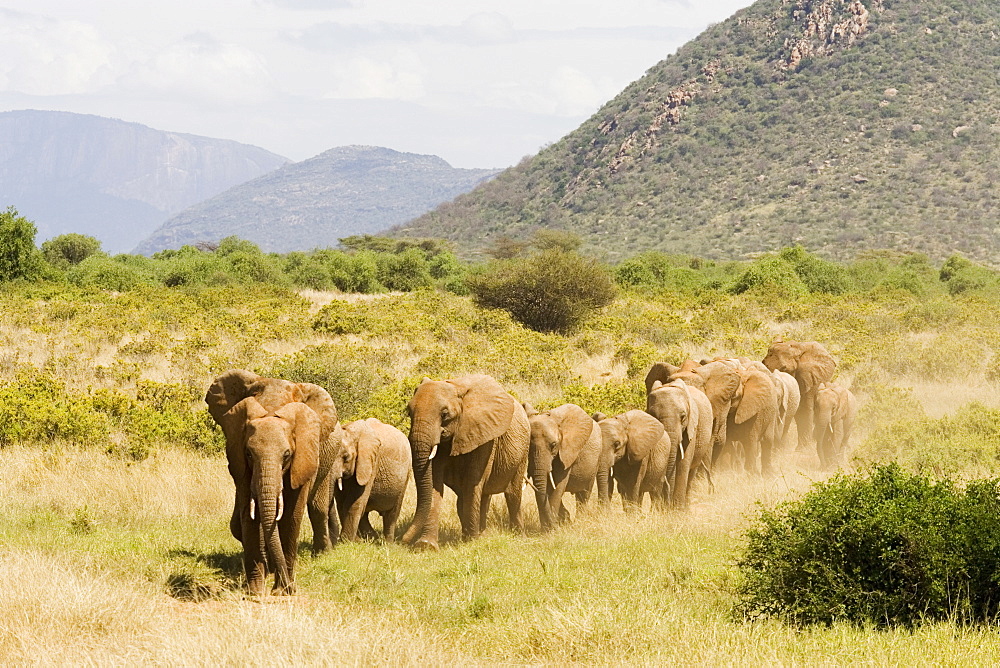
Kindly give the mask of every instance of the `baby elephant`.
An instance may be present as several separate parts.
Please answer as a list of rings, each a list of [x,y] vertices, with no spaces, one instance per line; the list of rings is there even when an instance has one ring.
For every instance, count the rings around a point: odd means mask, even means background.
[[[341,459],[343,474],[335,494],[337,509],[341,524],[341,540],[356,540],[359,534],[365,538],[373,538],[376,534],[368,519],[369,512],[376,511],[383,517],[383,536],[390,542],[394,540],[396,523],[402,507],[410,473],[410,450],[408,438],[397,429],[374,418],[345,424]]]
[[[830,469],[837,467],[848,450],[848,443],[857,411],[857,403],[854,395],[850,390],[835,383],[822,383],[816,393],[814,416],[815,422],[815,435],[819,457],[823,468]]]

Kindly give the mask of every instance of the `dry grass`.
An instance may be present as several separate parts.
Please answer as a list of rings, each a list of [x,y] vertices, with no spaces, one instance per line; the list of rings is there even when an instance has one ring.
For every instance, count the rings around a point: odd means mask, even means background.
[[[526,537],[504,531],[502,503],[494,503],[488,535],[471,544],[459,543],[453,496],[445,501],[444,546],[440,553],[415,553],[400,545],[348,544],[313,560],[304,551],[299,578],[302,595],[289,599],[244,600],[232,584],[219,583],[198,603],[167,587],[168,577],[179,572],[207,582],[222,576],[205,564],[238,563],[239,547],[226,530],[231,488],[223,461],[167,450],[143,463],[127,465],[104,455],[75,450],[56,453],[26,448],[1,449],[0,560],[8,577],[0,591],[0,663],[47,665],[134,664],[180,665],[511,664],[851,665],[985,665],[1000,653],[1000,640],[994,632],[940,624],[913,631],[877,631],[846,626],[796,630],[777,623],[745,623],[731,619],[732,587],[741,535],[758,501],[768,505],[799,494],[822,475],[806,454],[787,452],[778,477],[759,481],[734,471],[717,471],[715,494],[699,485],[689,512],[626,514],[616,502],[550,534],[539,535],[531,495],[525,494]],[[80,527],[81,507],[94,524]]]

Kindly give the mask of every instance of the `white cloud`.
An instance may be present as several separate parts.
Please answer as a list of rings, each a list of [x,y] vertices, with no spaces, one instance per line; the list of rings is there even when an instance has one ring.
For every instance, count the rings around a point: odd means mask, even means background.
[[[35,95],[61,95],[93,92],[113,79],[112,65],[114,48],[103,40],[97,30],[91,26],[75,21],[63,21],[0,10],[0,40],[3,55],[0,59],[0,90]]]
[[[550,80],[549,85],[555,103],[553,113],[563,116],[569,116],[590,114],[597,110],[606,100],[599,89],[587,75],[573,67],[564,66],[557,69]]]
[[[191,95],[219,101],[259,101],[271,96],[273,89],[273,79],[263,58],[256,53],[239,45],[220,42],[203,32],[191,35],[155,53],[144,61],[136,63],[130,73],[122,79],[122,83],[129,88],[172,94]]]
[[[498,44],[512,42],[515,37],[515,31],[513,25],[507,17],[497,12],[485,12],[475,14],[467,18],[461,25],[461,29],[465,37],[474,44]]]
[[[424,95],[424,71],[417,54],[406,48],[396,48],[393,53],[376,55],[359,55],[342,59],[333,65],[334,84],[323,97],[327,99],[370,99],[377,98],[401,100],[415,100]]]

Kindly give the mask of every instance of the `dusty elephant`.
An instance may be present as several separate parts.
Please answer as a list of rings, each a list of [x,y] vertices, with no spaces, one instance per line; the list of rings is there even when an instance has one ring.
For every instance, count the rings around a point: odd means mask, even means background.
[[[294,572],[301,521],[307,502],[313,530],[313,549],[317,552],[332,546],[331,536],[337,536],[336,518],[332,511],[332,485],[341,437],[335,406],[329,394],[317,385],[260,377],[248,371],[236,369],[222,373],[211,385],[205,397],[211,415],[225,433],[228,468],[237,489],[230,527],[232,535],[243,544],[245,571],[250,594],[262,595],[269,569],[276,575],[272,593],[295,594]]]
[[[752,365],[740,371],[741,383],[740,391],[729,414],[727,429],[727,441],[741,443],[744,449],[744,464],[747,471],[753,473],[759,472],[764,475],[773,472],[772,463],[772,454],[779,430],[778,415],[778,392],[769,372],[760,370]]]
[[[712,406],[704,392],[699,388],[691,386],[679,379],[665,385],[655,380],[647,397],[647,413],[659,420],[671,442],[671,448],[665,479],[669,489],[671,506],[683,508],[688,505],[691,485],[696,474],[701,469],[705,470],[711,483],[712,443]]]
[[[485,527],[490,500],[493,494],[503,493],[506,497],[511,527],[523,531],[520,515],[521,494],[527,466],[529,431],[528,419],[522,406],[492,377],[476,374],[443,381],[422,380],[408,404],[411,425],[409,437],[414,477],[417,491],[417,505],[414,520],[402,539],[417,546],[438,549],[439,517],[443,488],[446,483],[458,495],[458,512],[464,539],[476,538]]]
[[[660,367],[668,372],[667,380],[660,382],[667,383],[680,379],[690,386],[700,388],[709,400],[712,408],[712,440],[711,463],[717,461],[723,451],[727,438],[727,426],[729,414],[741,391],[741,377],[738,369],[725,361],[718,360],[701,363],[690,360],[678,367],[663,363],[657,363],[666,366]],[[654,365],[647,377],[648,380],[658,365]]]
[[[817,450],[822,466],[828,469],[838,467],[846,451],[857,411],[857,400],[849,389],[834,383],[822,383],[816,393],[815,418],[815,433],[817,440]]]
[[[355,540],[359,533],[367,539],[376,535],[368,520],[369,513],[378,511],[383,521],[383,537],[390,542],[394,540],[396,524],[403,504],[410,475],[411,459],[408,439],[401,431],[374,418],[343,424],[343,446],[341,455],[343,474],[334,493],[341,526],[340,539]]]
[[[541,414],[525,403],[531,432],[528,463],[528,475],[534,489],[542,530],[550,530],[556,522],[568,519],[568,512],[563,504],[563,495],[568,492],[575,494],[578,510],[582,510],[588,502],[601,468],[600,463],[603,443],[599,427],[583,409],[574,404],[564,404]]]
[[[625,509],[641,507],[645,493],[649,493],[654,507],[665,506],[664,484],[671,448],[670,440],[661,423],[655,418],[644,411],[631,410],[618,415],[598,421],[602,436],[603,447],[613,454],[613,478],[622,496]]]
[[[790,374],[776,370],[770,373],[778,391],[778,418],[779,428],[776,445],[782,447],[787,440],[788,434],[794,421],[794,418],[798,411],[801,400],[801,392],[795,379]]]
[[[800,404],[795,416],[800,450],[809,445],[814,439],[813,429],[814,425],[813,413],[819,384],[831,381],[837,363],[823,345],[817,342],[777,341],[772,343],[762,363],[769,369],[782,371],[793,376],[799,385],[800,393]]]

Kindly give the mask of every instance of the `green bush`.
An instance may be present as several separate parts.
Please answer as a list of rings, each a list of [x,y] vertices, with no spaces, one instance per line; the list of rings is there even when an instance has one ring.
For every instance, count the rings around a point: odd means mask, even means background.
[[[750,264],[736,279],[730,288],[730,292],[734,294],[740,294],[751,291],[762,296],[771,297],[779,299],[796,299],[805,295],[809,290],[790,263],[778,257],[768,256],[757,260]]]
[[[380,380],[373,368],[372,360],[365,359],[361,350],[352,350],[342,346],[328,344],[317,346],[310,346],[277,362],[269,368],[261,371],[261,375],[289,380],[295,382],[307,382],[316,384],[327,390],[333,399],[342,420],[350,420],[369,417],[360,413],[380,384]]]
[[[88,257],[69,269],[66,276],[70,282],[81,287],[92,287],[119,292],[124,292],[153,282],[152,275],[138,267],[120,262],[103,254],[96,254]]]
[[[41,248],[42,255],[50,264],[63,269],[76,265],[92,255],[101,251],[101,242],[93,237],[76,233],[69,233],[54,237],[42,243]]]
[[[880,626],[912,626],[925,621],[955,619],[964,622],[994,623],[1000,611],[1000,480],[977,481],[962,489],[946,479],[936,482],[893,465],[874,467],[864,475],[840,475],[817,485],[804,498],[762,512],[746,535],[747,547],[737,563],[741,574],[735,613],[746,618],[775,617],[796,624],[828,624],[839,621]]]
[[[485,308],[502,309],[510,313],[512,317],[526,326],[541,332],[571,332],[596,311],[611,303],[616,295],[615,286],[607,269],[598,262],[570,251],[550,249],[538,252],[525,259],[498,260],[490,263],[485,269],[469,278],[467,282],[475,302]]]
[[[34,244],[37,229],[33,222],[20,215],[14,207],[10,206],[4,211],[0,212],[0,281],[8,281],[21,278],[30,278],[38,273],[40,263],[37,250]]]

